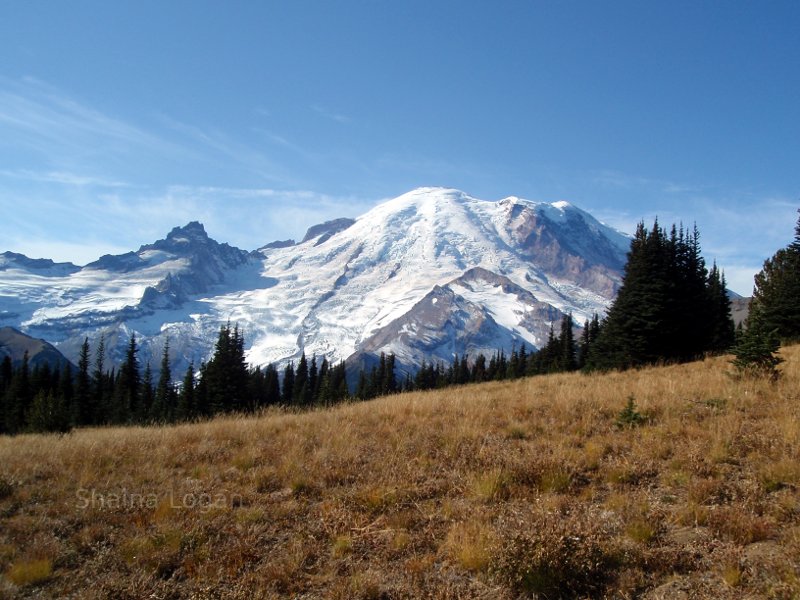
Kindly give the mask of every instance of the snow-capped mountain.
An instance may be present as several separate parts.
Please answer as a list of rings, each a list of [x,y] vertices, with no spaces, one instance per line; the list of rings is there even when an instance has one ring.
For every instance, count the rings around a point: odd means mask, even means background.
[[[412,368],[422,362],[516,345],[541,346],[552,323],[570,311],[579,322],[608,307],[619,285],[630,239],[566,202],[540,203],[514,198],[486,202],[452,189],[422,188],[379,205],[357,219],[339,219],[310,228],[301,242],[272,242],[251,253],[209,239],[199,222],[173,229],[165,239],[120,256],[106,256],[84,267],[31,259],[11,253],[0,254],[0,323],[49,340],[74,361],[85,335],[95,342],[104,333],[112,357],[119,357],[132,332],[141,340],[141,359],[154,365],[168,338],[175,369],[184,369],[190,359],[198,362],[211,354],[220,325],[228,321],[244,330],[248,359],[253,365],[294,360],[302,353],[353,361],[383,352],[396,352],[400,363]]]

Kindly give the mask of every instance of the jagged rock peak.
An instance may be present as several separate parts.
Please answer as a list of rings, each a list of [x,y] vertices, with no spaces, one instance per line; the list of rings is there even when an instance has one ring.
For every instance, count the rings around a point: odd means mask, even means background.
[[[182,227],[175,227],[168,234],[166,239],[175,242],[189,242],[195,240],[200,240],[204,241],[209,239],[202,223],[196,221],[192,221]]]
[[[355,223],[355,219],[347,218],[339,218],[315,225],[309,228],[301,242],[301,244],[318,237],[321,238],[318,244],[328,239],[332,236],[350,227]]]

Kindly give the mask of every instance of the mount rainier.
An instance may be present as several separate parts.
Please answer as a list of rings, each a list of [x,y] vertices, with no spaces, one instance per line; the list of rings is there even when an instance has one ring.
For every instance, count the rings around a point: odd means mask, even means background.
[[[451,360],[454,354],[490,353],[524,343],[530,348],[542,346],[553,323],[570,311],[578,322],[607,310],[620,284],[630,238],[566,202],[540,203],[512,197],[497,201],[480,200],[453,189],[421,188],[379,205],[356,219],[339,219],[310,228],[302,242],[274,242],[250,253],[212,240],[197,221],[171,231],[166,238],[123,255],[107,255],[83,267],[7,252],[0,255],[0,326],[12,326],[32,336],[47,339],[74,363],[86,335],[94,348],[102,333],[110,360],[119,361],[132,333],[140,341],[140,360],[156,368],[167,339],[174,373],[211,356],[221,323],[237,324],[244,333],[250,364],[285,363],[305,354],[364,365],[382,352],[395,352],[399,366],[412,370],[423,361]]]

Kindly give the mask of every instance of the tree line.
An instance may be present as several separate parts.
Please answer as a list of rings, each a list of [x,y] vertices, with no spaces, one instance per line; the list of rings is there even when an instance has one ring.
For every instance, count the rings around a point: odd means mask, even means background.
[[[309,362],[304,353],[296,366],[292,361],[282,370],[282,378],[274,365],[252,367],[245,362],[244,337],[239,328],[227,324],[221,327],[212,358],[197,368],[191,363],[179,384],[172,380],[168,342],[163,349],[158,379],[154,379],[149,363],[142,368],[138,356],[139,347],[135,335],[130,338],[124,360],[118,368],[106,368],[105,342],[102,336],[93,354],[87,337],[82,345],[76,370],[70,364],[54,367],[46,363],[31,368],[27,352],[18,368],[14,368],[8,355],[0,365],[0,433],[41,432],[65,432],[75,427],[183,422],[229,412],[252,412],[271,405],[304,407],[338,402],[349,396],[343,362],[332,366],[324,357],[319,364],[314,356]]]
[[[656,222],[650,230],[640,223],[632,241],[620,289],[604,320],[595,315],[584,323],[579,337],[571,314],[564,315],[557,328],[552,324],[546,343],[537,351],[529,351],[524,344],[508,353],[501,348],[491,356],[455,356],[449,364],[423,362],[416,371],[398,379],[395,355],[382,353],[374,366],[360,370],[354,391],[348,387],[346,367],[302,354],[296,365],[293,361],[280,370],[272,364],[254,367],[245,361],[244,337],[238,326],[222,325],[211,359],[196,368],[190,364],[179,385],[172,381],[167,344],[163,350],[158,380],[154,381],[149,363],[141,370],[136,339],[132,334],[123,364],[107,369],[103,337],[92,355],[88,340],[83,340],[76,372],[68,365],[56,369],[46,364],[30,369],[27,356],[16,370],[7,356],[0,366],[0,434],[27,431],[63,431],[82,426],[180,422],[230,412],[251,412],[272,405],[307,407],[332,404],[349,399],[367,399],[398,392],[432,389],[560,372],[623,369],[656,363],[691,361],[709,353],[722,353],[732,348],[750,362],[773,354],[779,341],[800,340],[800,218],[793,243],[766,261],[757,278],[751,310],[745,330],[735,333],[724,274],[714,263],[709,270],[701,253],[697,227],[690,231],[674,226],[668,232]]]

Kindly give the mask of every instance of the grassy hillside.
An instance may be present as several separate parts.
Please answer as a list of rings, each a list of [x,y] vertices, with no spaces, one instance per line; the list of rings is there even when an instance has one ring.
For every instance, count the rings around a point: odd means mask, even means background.
[[[64,436],[24,436],[0,439],[0,597],[259,598],[512,598],[520,596],[692,598],[799,597],[800,588],[800,346],[784,350],[784,377],[777,383],[734,379],[726,359],[607,375],[562,375],[396,396],[304,414],[272,412],[256,418],[220,418],[210,422],[176,427],[84,430]],[[635,402],[624,424],[618,419],[630,396]]]

